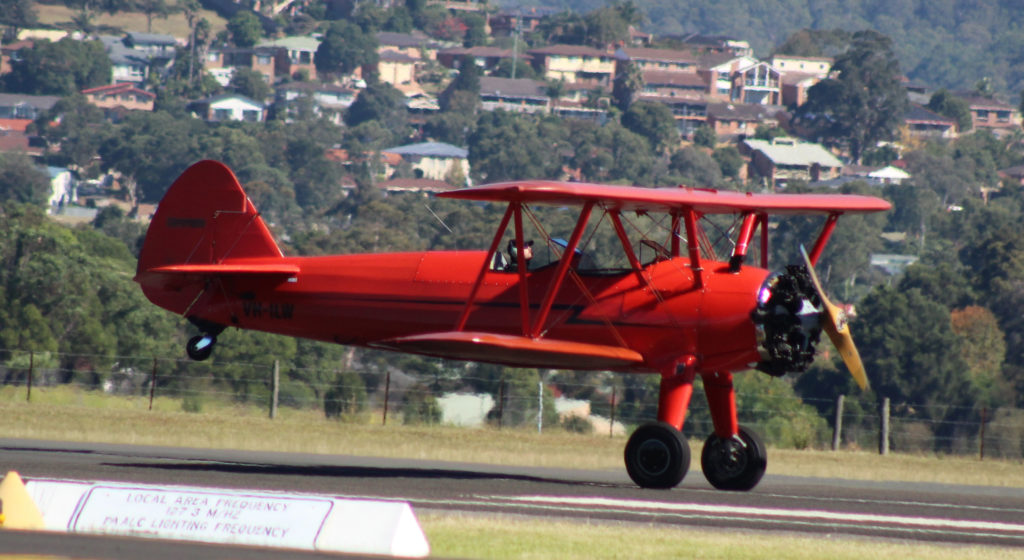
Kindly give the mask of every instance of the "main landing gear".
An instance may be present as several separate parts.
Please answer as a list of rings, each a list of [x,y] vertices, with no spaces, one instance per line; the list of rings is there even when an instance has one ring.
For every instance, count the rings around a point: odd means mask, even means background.
[[[627,472],[635,483],[643,488],[666,489],[678,485],[686,475],[691,461],[690,449],[681,431],[683,420],[692,392],[692,383],[695,376],[692,370],[681,373],[663,376],[660,391],[658,421],[642,425],[629,437],[624,455]],[[701,455],[701,467],[708,482],[719,490],[746,491],[756,487],[766,470],[766,448],[760,436],[752,430],[737,423],[734,392],[730,372],[702,375],[715,431],[706,440]]]

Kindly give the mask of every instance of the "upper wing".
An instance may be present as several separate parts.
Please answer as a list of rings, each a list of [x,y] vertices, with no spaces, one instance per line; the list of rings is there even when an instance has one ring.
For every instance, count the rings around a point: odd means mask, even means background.
[[[588,201],[600,202],[607,207],[630,211],[668,212],[675,209],[689,208],[702,214],[726,214],[750,212],[764,212],[774,214],[810,214],[861,213],[883,211],[891,208],[891,204],[881,198],[858,195],[832,194],[760,194],[685,187],[671,188],[653,188],[537,180],[498,183],[442,193],[440,197],[485,201],[519,202],[564,205],[578,205]]]

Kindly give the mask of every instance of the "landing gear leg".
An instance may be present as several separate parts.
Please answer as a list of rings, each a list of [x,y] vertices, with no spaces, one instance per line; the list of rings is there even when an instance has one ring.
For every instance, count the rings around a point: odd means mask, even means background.
[[[662,374],[659,399],[658,421],[642,425],[632,434],[626,446],[624,455],[627,472],[635,483],[644,488],[668,489],[678,485],[686,475],[691,461],[690,449],[681,431],[692,392],[695,374],[694,359],[683,363],[683,370],[677,373],[675,363]]]
[[[717,372],[703,375],[704,386],[714,426],[714,433],[709,436],[704,445],[701,457],[701,465],[706,478],[714,487],[722,490],[745,491],[755,488],[765,472],[767,460],[766,448],[760,436],[752,430],[738,424],[736,412],[735,399],[731,372]]]

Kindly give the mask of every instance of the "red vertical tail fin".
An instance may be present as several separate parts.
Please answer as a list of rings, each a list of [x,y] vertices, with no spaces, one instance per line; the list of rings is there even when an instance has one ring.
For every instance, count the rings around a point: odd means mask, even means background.
[[[158,268],[186,265],[220,265],[232,260],[281,257],[281,252],[263,221],[231,170],[219,161],[205,160],[192,165],[172,184],[159,204],[147,232],[139,259],[136,278],[149,299],[162,307],[183,314],[203,290],[208,278],[201,275],[168,274]]]
[[[154,267],[179,264],[218,264],[226,259],[281,256],[280,250],[232,171],[219,161],[205,160],[192,165],[172,184],[159,204],[148,230],[139,260],[138,269],[140,273]]]

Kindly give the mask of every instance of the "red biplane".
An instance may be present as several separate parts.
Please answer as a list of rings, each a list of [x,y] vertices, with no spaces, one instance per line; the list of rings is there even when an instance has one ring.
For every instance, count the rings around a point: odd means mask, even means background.
[[[757,433],[738,424],[732,372],[754,368],[772,375],[804,370],[812,360],[822,329],[830,336],[859,385],[866,386],[866,379],[842,311],[827,300],[813,270],[841,214],[887,211],[889,202],[867,196],[758,194],[687,188],[644,188],[534,180],[495,184],[443,193],[441,197],[508,204],[488,249],[475,251],[440,251],[300,257],[284,256],[233,173],[218,161],[200,161],[184,172],[167,191],[150,225],[139,260],[136,279],[151,302],[186,318],[202,332],[187,344],[187,354],[198,361],[209,357],[219,333],[231,326],[337,343],[513,366],[660,374],[657,420],[638,427],[624,449],[629,476],[641,487],[670,488],[681,482],[690,465],[690,450],[681,432],[697,374],[701,376],[714,427],[703,448],[701,462],[706,479],[719,489],[750,490],[760,481],[766,467],[766,448]],[[767,269],[769,215],[816,214],[824,217],[822,229],[804,263],[773,273]],[[565,240],[543,230],[534,207],[579,210]],[[620,259],[616,267],[594,262],[594,239],[601,226]],[[728,241],[728,257],[717,258],[711,232]],[[758,231],[760,267],[745,262]],[[531,222],[541,241],[533,247]],[[707,225],[714,218],[732,223]]]

